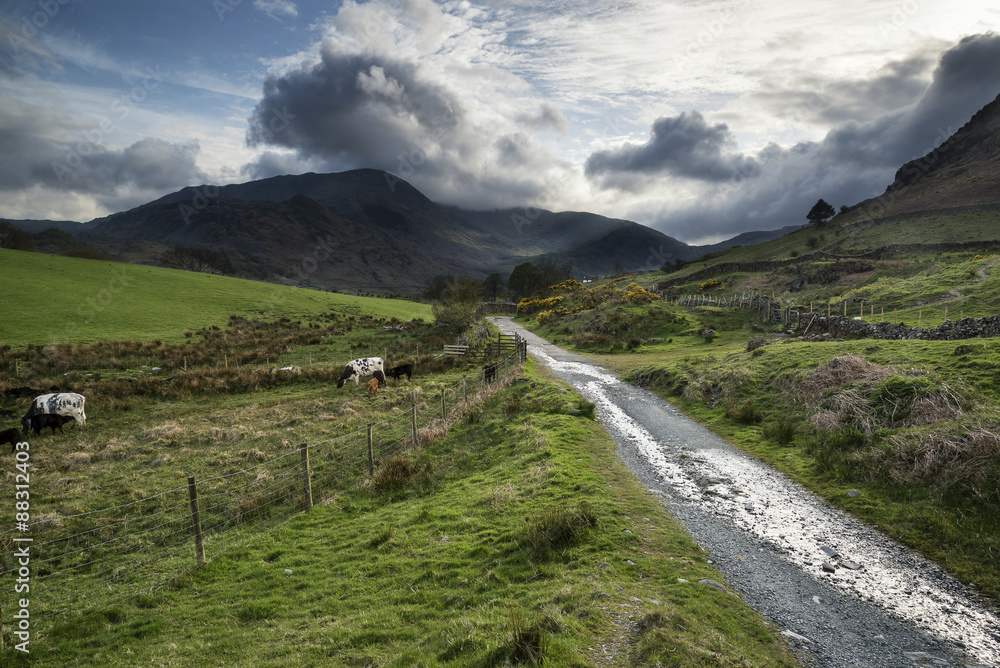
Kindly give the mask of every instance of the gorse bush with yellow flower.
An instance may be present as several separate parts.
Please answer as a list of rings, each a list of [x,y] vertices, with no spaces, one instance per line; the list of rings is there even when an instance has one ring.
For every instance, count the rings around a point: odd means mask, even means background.
[[[627,287],[622,296],[623,301],[640,305],[647,304],[660,299],[658,295],[649,291],[635,283],[630,283]]]
[[[523,298],[519,303],[517,307],[518,314],[528,314],[535,313],[542,310],[551,310],[560,306],[564,299],[562,295],[545,298]]]

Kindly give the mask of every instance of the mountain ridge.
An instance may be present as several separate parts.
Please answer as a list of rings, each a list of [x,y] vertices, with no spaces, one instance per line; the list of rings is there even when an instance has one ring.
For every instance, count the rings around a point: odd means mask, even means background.
[[[360,169],[343,172],[276,176],[240,184],[189,186],[136,207],[82,223],[64,223],[46,226],[46,221],[32,221],[23,228],[36,233],[53,226],[74,236],[81,244],[114,258],[154,265],[165,250],[185,246],[205,247],[228,256],[237,275],[324,289],[383,292],[416,293],[432,276],[449,273],[482,277],[494,271],[507,272],[520,262],[546,260],[571,263],[577,276],[605,275],[617,270],[651,270],[671,262],[698,257],[703,251],[636,222],[580,211],[553,212],[541,209],[503,209],[477,211],[436,203],[404,180],[380,170]]]

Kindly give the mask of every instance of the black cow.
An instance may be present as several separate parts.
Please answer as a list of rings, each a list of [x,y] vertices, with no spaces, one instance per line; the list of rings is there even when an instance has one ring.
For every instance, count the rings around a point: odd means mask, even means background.
[[[0,432],[0,444],[5,443],[11,443],[11,452],[14,453],[16,448],[16,443],[20,441],[20,431],[16,429],[12,428]]]
[[[497,372],[497,364],[489,365],[483,367],[484,379],[484,384],[490,383],[496,378]]]
[[[403,364],[392,368],[385,372],[385,376],[394,378],[398,380],[401,376],[405,375],[408,381],[410,381],[412,374],[412,364]]]
[[[31,428],[37,436],[43,428],[51,428],[53,435],[58,428],[61,433],[63,424],[74,421],[75,417],[71,416],[55,414],[36,414],[29,418]]]

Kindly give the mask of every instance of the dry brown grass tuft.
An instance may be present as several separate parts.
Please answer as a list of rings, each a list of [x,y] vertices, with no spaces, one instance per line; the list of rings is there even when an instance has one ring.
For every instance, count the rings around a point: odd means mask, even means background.
[[[102,451],[97,454],[95,458],[99,460],[121,460],[127,458],[132,445],[132,442],[121,439],[110,439]]]
[[[214,427],[210,431],[210,439],[216,443],[233,443],[242,440],[245,435],[241,427],[233,427],[226,429]]]
[[[63,458],[62,467],[64,470],[71,471],[90,465],[93,461],[94,457],[90,453],[82,452],[75,452],[67,455]]]
[[[381,493],[401,489],[409,485],[411,481],[417,473],[416,468],[406,456],[395,456],[382,461],[366,485],[375,493]]]
[[[166,453],[161,453],[148,464],[152,467],[158,467],[169,463],[172,461],[172,457]]]
[[[826,391],[839,388],[846,384],[858,382],[871,384],[884,380],[892,375],[904,375],[901,371],[892,367],[884,367],[871,363],[856,355],[849,354],[833,358],[829,363],[821,365],[800,384],[800,400],[804,402],[811,402]],[[916,375],[912,373],[906,375]]]
[[[937,391],[930,395],[914,399],[910,414],[905,422],[909,426],[928,425],[961,418],[965,413],[962,407],[964,401],[959,395],[946,385],[942,385]]]
[[[243,452],[242,457],[245,461],[255,463],[260,463],[268,461],[269,458],[268,454],[261,450],[257,449],[254,449]]]
[[[434,420],[428,425],[417,430],[417,441],[419,447],[426,447],[446,436],[448,432],[448,424],[439,418]]]
[[[846,389],[827,398],[827,402],[822,408],[818,408],[810,417],[810,424],[819,431],[829,432],[848,427],[853,427],[869,435],[881,426],[877,418],[873,415],[867,398],[855,389]]]
[[[148,439],[153,440],[160,439],[167,441],[178,439],[185,435],[185,430],[178,422],[172,421],[147,429],[145,434]]]
[[[498,512],[504,510],[510,503],[518,498],[518,491],[512,484],[508,483],[507,484],[496,487],[486,497],[485,502],[491,509]]]
[[[891,481],[899,485],[928,484],[945,489],[955,489],[970,493],[988,503],[995,504],[1000,503],[1000,491],[995,480],[995,472],[1000,469],[1000,435],[997,428],[976,427],[957,433],[941,429],[917,434],[912,432],[894,435],[887,440],[881,461]]]

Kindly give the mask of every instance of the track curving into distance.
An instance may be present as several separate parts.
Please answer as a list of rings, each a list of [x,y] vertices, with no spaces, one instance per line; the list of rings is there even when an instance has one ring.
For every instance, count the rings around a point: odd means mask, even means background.
[[[773,468],[743,453],[650,392],[632,386],[582,357],[564,351],[504,317],[489,318],[505,333],[517,333],[529,342],[529,353],[596,405],[599,419],[618,446],[618,452],[632,472],[710,555],[712,561],[745,602],[776,624],[805,663],[821,667],[1000,666],[1000,612],[977,597],[974,591],[944,573],[928,560],[830,505]]]

